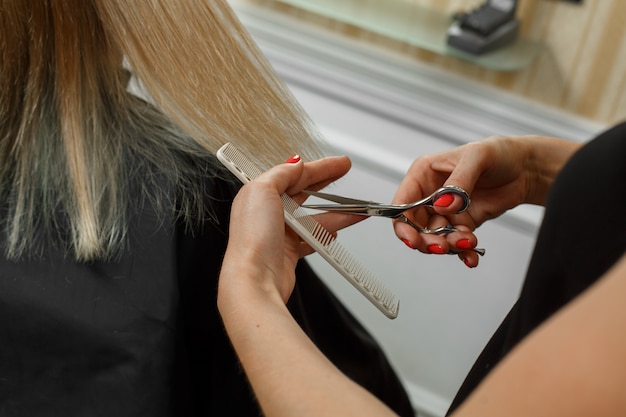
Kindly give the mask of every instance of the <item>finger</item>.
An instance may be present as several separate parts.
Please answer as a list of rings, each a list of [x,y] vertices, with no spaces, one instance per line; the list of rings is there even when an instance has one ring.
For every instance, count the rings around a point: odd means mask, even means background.
[[[240,235],[239,242],[263,242],[267,235],[277,239],[276,244],[282,244],[277,238],[283,234],[274,232],[280,230],[284,225],[283,207],[279,196],[291,185],[298,181],[304,168],[302,161],[290,164],[282,164],[272,168],[241,188],[234,200],[231,210],[231,218],[237,218],[238,222],[231,222],[231,235]],[[260,223],[258,219],[264,219]]]
[[[289,187],[293,187],[301,178],[304,170],[304,164],[300,159],[297,162],[280,164],[259,175],[253,182],[257,184],[266,184],[275,190],[279,194],[284,193]]]
[[[351,169],[351,162],[349,158],[345,156],[337,156],[335,157],[329,157],[314,161],[305,163],[303,171],[298,181],[291,185],[287,191],[297,202],[301,203],[306,197],[306,195],[297,195],[303,190],[318,190],[335,181],[345,175]]]
[[[444,254],[448,253],[450,244],[446,241],[446,236],[429,233],[420,232],[408,224],[396,221],[395,227],[396,233],[407,246],[413,249],[417,249],[421,252],[429,254]],[[424,229],[433,229],[449,225],[449,223],[446,218],[441,216],[435,215],[429,219],[428,223],[422,224],[411,219],[410,220],[417,226]]]
[[[303,163],[300,159],[296,159],[295,162],[281,164],[276,166],[265,172],[255,179],[254,182],[259,183],[265,183],[275,189],[279,194],[286,193],[290,195],[299,205],[309,196],[299,193],[305,189],[319,189],[335,181],[340,178],[348,172],[351,166],[351,162],[348,157],[343,156],[325,158],[307,163]]]
[[[439,175],[431,169],[431,160],[433,156],[423,156],[418,158],[413,162],[400,184],[392,200],[392,204],[404,204],[420,200],[431,193],[436,189],[439,188],[445,177],[439,178]]]
[[[471,194],[478,179],[483,172],[485,152],[479,143],[471,143],[462,147],[462,152],[456,164],[444,184],[445,185],[455,185],[462,188],[467,192]],[[446,166],[439,166],[436,161],[433,165],[433,169],[450,168]]]
[[[458,161],[448,177],[444,182],[444,186],[451,185],[462,188],[471,196],[476,183],[486,168],[485,162],[486,157],[484,148],[477,143],[471,143],[462,147],[462,152]],[[435,211],[441,214],[452,214],[458,212],[462,207],[464,202],[462,196],[452,194],[453,199],[448,198],[451,194],[446,194],[434,203]],[[433,162],[433,169],[438,170],[446,170],[450,168],[449,162]]]
[[[469,227],[462,225],[454,225],[459,231],[451,233],[445,237],[450,245],[450,253],[452,254],[456,253],[458,257],[467,267],[472,268],[477,267],[479,260],[479,256],[473,249],[476,247],[478,242],[476,236],[474,235]]]
[[[433,233],[423,233],[422,244],[417,248],[424,253],[441,255],[446,254],[450,251],[450,246],[447,240],[447,235],[440,235]],[[448,219],[443,216],[435,215],[431,217],[426,228],[432,230],[443,227],[448,226],[450,223]]]
[[[473,250],[477,245],[478,241],[476,237],[473,233],[469,231],[465,231],[461,230],[461,231],[449,234],[446,238],[449,244],[451,251],[459,253],[464,251]],[[456,229],[460,229],[464,226],[460,225]]]
[[[415,249],[421,246],[422,240],[422,235],[414,228],[408,224],[398,220],[394,220],[393,223],[394,231],[396,235],[405,245],[411,249]]]
[[[417,201],[429,195],[441,186],[448,177],[450,172],[454,169],[457,150],[453,149],[441,153],[423,156],[416,159],[412,164],[397,190],[393,200],[393,204],[402,204]],[[394,221],[394,230],[399,239],[405,243],[408,247],[415,248],[424,248],[422,236],[412,227],[399,221]],[[421,227],[425,227],[433,211],[428,211],[424,208],[420,208],[405,214],[415,223]],[[434,163],[440,163],[438,169],[433,169]]]
[[[462,196],[455,192],[449,192],[441,195],[435,199],[433,203],[433,207],[437,213],[442,214],[455,214],[468,209],[468,202],[471,201],[469,195],[469,191],[462,189],[467,192],[467,196]],[[453,185],[456,187],[460,187],[455,184],[449,183],[448,185]]]
[[[476,252],[472,251],[464,251],[458,254],[458,258],[469,268],[474,268],[478,266],[479,260],[479,256]]]

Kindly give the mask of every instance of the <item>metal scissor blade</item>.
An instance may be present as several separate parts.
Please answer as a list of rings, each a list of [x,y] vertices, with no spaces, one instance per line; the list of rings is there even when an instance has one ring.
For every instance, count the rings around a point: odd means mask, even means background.
[[[303,192],[309,195],[337,203],[338,204],[304,204],[300,207],[319,210],[371,216],[378,216],[391,218],[395,218],[401,214],[406,209],[402,206],[391,205],[378,203],[373,201],[351,198],[327,193],[304,190]]]
[[[313,204],[309,205],[302,205],[301,207],[308,209],[312,209],[324,211],[329,212],[334,212],[348,214],[353,214],[367,216],[372,215],[368,212],[370,211],[369,207],[362,205],[355,205],[325,204]]]
[[[370,207],[371,202],[364,200],[355,199],[326,193],[304,190],[303,192],[312,196],[316,197],[337,203],[338,204],[305,204],[301,206],[304,208],[334,212],[338,212],[348,214],[369,215]]]
[[[341,204],[345,204],[358,205],[366,206],[372,204],[380,204],[375,202],[365,200],[350,198],[342,196],[321,192],[317,192],[313,191],[303,190],[302,192],[306,194],[326,200]]]

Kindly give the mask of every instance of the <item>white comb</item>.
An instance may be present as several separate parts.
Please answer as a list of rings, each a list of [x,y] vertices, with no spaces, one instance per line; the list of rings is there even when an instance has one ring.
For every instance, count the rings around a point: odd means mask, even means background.
[[[284,209],[285,221],[298,235],[314,249],[388,318],[393,319],[397,317],[399,308],[399,303],[393,293],[383,286],[373,274],[368,271],[346,250],[339,244],[335,237],[322,226],[292,199],[284,193],[281,197]],[[244,184],[258,177],[262,172],[257,166],[232,144],[227,143],[218,150],[217,157],[221,163],[231,171]]]

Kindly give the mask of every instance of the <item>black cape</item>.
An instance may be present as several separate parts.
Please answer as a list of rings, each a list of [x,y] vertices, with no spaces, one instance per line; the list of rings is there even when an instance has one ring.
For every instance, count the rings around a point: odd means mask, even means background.
[[[226,335],[216,308],[217,279],[227,240],[230,203],[236,190],[232,182],[212,178],[207,181],[207,204],[214,205],[217,218],[191,230],[172,218],[156,216],[154,207],[145,201],[139,202],[131,219],[128,249],[114,262],[77,263],[54,245],[46,246],[41,257],[15,262],[0,257],[0,415],[29,417],[60,416],[164,417],[169,416],[259,416],[260,412],[248,383]],[[305,331],[328,357],[350,377],[372,392],[403,416],[413,416],[412,407],[398,378],[377,343],[322,283],[305,262],[297,268],[297,284],[288,306]]]

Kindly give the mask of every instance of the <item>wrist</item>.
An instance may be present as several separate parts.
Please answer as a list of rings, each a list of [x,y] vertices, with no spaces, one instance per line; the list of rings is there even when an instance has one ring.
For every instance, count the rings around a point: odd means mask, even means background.
[[[520,142],[524,148],[526,180],[526,194],[525,203],[541,205],[545,203],[548,193],[555,179],[567,161],[572,155],[582,144],[558,138],[539,136],[524,136]]]
[[[228,253],[223,264],[218,283],[218,295],[217,299],[218,309],[223,316],[231,313],[231,312],[243,309],[253,309],[255,305],[266,303],[267,304],[284,305],[284,303],[275,282],[274,277],[270,274],[274,271],[259,266],[254,262],[239,257],[236,262],[228,261]]]
[[[239,355],[254,356],[258,346],[256,338],[276,323],[291,316],[278,291],[275,286],[268,285],[263,279],[249,279],[255,277],[254,272],[247,268],[240,268],[238,264],[236,268],[226,268],[222,270],[218,284],[217,307],[228,336]]]

